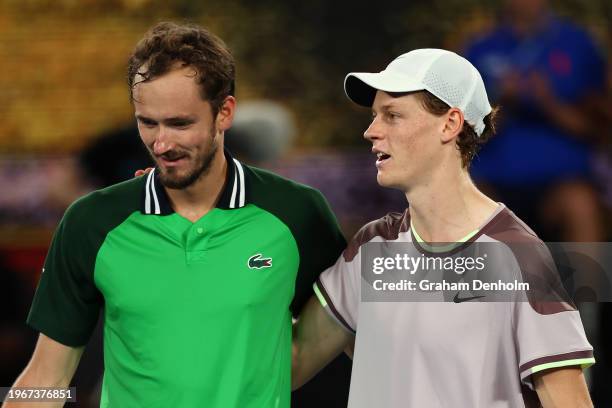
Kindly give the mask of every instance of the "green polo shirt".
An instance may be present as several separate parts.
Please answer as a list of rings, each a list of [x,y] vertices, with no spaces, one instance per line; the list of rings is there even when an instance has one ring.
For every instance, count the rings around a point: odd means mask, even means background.
[[[104,309],[104,376],[101,407],[174,407],[239,408],[290,407],[291,319],[311,293],[310,286],[321,271],[333,264],[346,244],[327,202],[319,192],[266,171],[241,164],[226,152],[228,167],[226,184],[216,207],[194,223],[174,212],[156,172],[91,193],[70,206],[55,233],[28,319],[33,328],[68,346],[81,346],[86,344],[96,324],[100,308]]]

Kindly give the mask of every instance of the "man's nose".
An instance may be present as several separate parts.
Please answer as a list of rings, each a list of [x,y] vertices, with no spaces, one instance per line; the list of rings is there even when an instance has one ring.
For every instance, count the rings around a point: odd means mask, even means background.
[[[153,147],[153,153],[156,155],[161,155],[172,149],[173,145],[170,140],[169,131],[167,127],[160,125],[158,129],[159,129],[154,142]]]
[[[377,118],[373,118],[372,121],[368,127],[365,131],[363,135],[363,137],[371,142],[375,141],[374,140],[382,138],[383,134],[382,132],[382,128],[379,123]]]

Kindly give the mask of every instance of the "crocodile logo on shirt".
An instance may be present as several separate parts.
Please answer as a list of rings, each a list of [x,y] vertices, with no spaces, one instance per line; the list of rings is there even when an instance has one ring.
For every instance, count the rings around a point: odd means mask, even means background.
[[[268,268],[272,266],[272,258],[262,258],[262,254],[260,253],[250,257],[248,261],[248,267],[251,269],[255,269]]]

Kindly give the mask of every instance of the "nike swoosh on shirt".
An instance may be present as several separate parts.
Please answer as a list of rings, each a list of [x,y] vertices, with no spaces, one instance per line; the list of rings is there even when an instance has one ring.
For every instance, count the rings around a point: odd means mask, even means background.
[[[458,303],[460,303],[470,301],[476,299],[486,297],[483,295],[479,296],[475,296],[462,298],[459,297],[459,292],[457,292],[453,299],[453,302]]]

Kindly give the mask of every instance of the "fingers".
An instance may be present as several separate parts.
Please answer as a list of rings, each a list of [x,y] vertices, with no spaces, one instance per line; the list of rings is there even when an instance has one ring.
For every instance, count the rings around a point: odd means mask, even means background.
[[[135,172],[134,176],[137,177],[147,174],[148,174],[154,169],[151,167],[149,167],[145,169],[144,170],[140,169]]]

